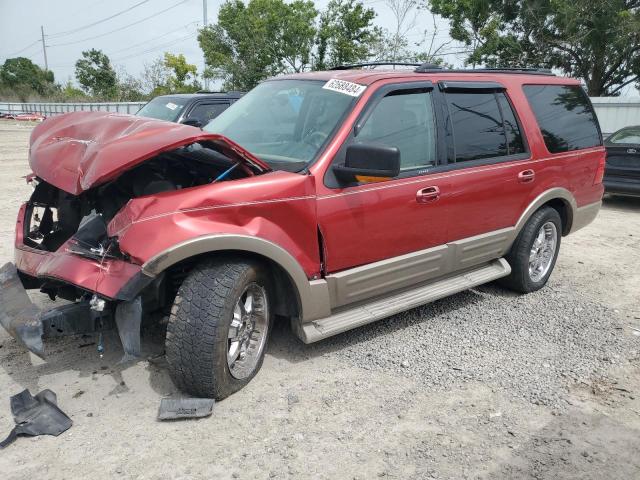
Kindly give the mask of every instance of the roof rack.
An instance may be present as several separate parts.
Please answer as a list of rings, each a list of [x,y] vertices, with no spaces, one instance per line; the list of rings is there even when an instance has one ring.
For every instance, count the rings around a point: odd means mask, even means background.
[[[235,94],[240,95],[244,92],[236,91],[215,91],[201,90],[194,93],[199,94]]]
[[[417,63],[393,62],[371,62],[367,63],[363,63],[343,65],[335,66],[329,70],[346,70],[370,66],[407,66],[420,67],[422,64]]]
[[[486,68],[462,69],[449,69],[433,63],[424,63],[386,62],[369,62],[356,64],[340,65],[332,68],[329,70],[346,70],[365,67],[384,66],[407,66],[416,67],[413,72],[420,73],[437,73],[441,72],[452,73],[497,73],[526,74],[556,76],[550,69],[538,68],[516,68],[508,67]]]
[[[500,73],[523,74],[532,74],[537,75],[556,76],[550,69],[536,68],[512,68],[508,67],[486,68],[464,69],[443,69],[441,66],[429,63],[425,63],[413,70],[417,73],[434,73],[446,71],[448,73]]]

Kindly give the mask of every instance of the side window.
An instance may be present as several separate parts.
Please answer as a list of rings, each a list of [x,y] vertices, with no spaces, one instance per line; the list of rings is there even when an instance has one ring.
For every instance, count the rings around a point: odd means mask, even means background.
[[[540,127],[547,149],[552,153],[571,151],[601,145],[602,141],[596,117],[586,94],[580,86],[554,85],[525,85],[523,89]]]
[[[513,111],[504,93],[484,92],[472,92],[446,92],[446,97],[453,129],[455,161],[460,162],[505,156],[521,153],[525,151],[521,133]]]
[[[401,171],[433,166],[436,161],[436,138],[435,121],[431,93],[423,90],[406,90],[393,92],[381,99],[369,116],[355,138],[357,143],[375,143],[397,147],[400,151]]]
[[[526,151],[520,129],[512,107],[504,93],[495,93],[499,104],[503,119],[507,144],[507,152],[509,155],[523,153]]]
[[[203,126],[216,117],[221,113],[230,105],[226,103],[198,103],[189,114],[187,118],[198,120]]]

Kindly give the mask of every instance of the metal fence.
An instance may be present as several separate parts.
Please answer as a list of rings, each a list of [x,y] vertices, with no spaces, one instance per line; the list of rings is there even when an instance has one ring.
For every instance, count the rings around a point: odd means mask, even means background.
[[[0,102],[0,112],[12,114],[23,113],[38,113],[47,116],[52,116],[64,113],[79,111],[104,111],[134,114],[147,102],[112,102],[90,103],[24,103]]]
[[[51,116],[74,111],[105,111],[135,114],[146,102],[115,102],[93,103],[13,103],[0,101],[0,113],[39,113],[47,116]],[[596,111],[603,133],[608,134],[628,125],[640,125],[640,97],[636,96],[626,97],[590,97]]]

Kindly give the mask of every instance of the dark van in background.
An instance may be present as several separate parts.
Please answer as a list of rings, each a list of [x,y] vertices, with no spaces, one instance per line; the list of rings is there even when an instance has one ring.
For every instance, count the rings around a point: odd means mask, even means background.
[[[138,111],[135,115],[191,125],[198,127],[202,127],[215,118],[243,95],[243,92],[203,92],[191,94],[177,94],[158,96],[150,101]]]

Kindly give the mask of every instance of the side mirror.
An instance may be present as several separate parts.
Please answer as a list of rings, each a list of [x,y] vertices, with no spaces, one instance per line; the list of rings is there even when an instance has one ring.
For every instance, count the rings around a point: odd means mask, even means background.
[[[357,182],[376,182],[388,180],[397,176],[400,172],[400,152],[398,148],[394,147],[372,144],[353,144],[347,147],[346,156],[344,165],[334,165],[332,168],[334,173],[339,180],[350,183]]]
[[[199,120],[195,119],[188,119],[181,122],[183,124],[193,126],[199,128],[200,128],[203,126]]]

